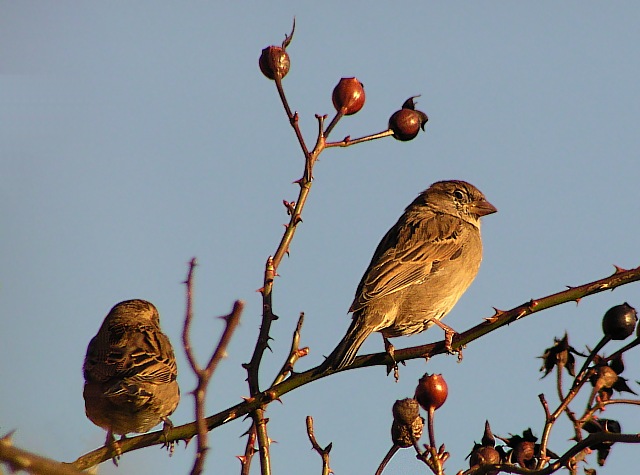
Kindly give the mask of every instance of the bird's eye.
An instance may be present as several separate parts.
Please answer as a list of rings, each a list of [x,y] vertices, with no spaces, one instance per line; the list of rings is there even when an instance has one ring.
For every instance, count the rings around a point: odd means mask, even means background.
[[[455,190],[453,194],[456,199],[461,200],[462,200],[464,196],[461,190]]]

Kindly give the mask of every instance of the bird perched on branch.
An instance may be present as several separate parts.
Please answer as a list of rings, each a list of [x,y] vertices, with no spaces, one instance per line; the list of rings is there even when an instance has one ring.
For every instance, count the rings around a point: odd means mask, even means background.
[[[168,337],[160,330],[158,310],[149,302],[137,299],[120,302],[111,309],[95,337],[89,342],[83,368],[85,383],[83,393],[87,418],[107,431],[107,445],[112,444],[118,449],[114,434],[143,433],[164,421],[165,432],[172,426],[168,417],[177,407],[180,397],[177,381],[177,368],[174,353]]]
[[[350,364],[354,359],[359,348],[372,332],[382,333],[388,353],[392,347],[386,338],[420,333],[435,323],[445,329],[450,347],[454,330],[439,322],[453,307],[475,278],[482,260],[482,245],[480,229],[480,218],[498,211],[475,186],[463,181],[453,180],[436,182],[423,192],[406,208],[404,213],[381,240],[366,271],[362,277],[349,312],[353,312],[352,322],[345,336],[320,367],[321,371],[328,369],[338,370]]]

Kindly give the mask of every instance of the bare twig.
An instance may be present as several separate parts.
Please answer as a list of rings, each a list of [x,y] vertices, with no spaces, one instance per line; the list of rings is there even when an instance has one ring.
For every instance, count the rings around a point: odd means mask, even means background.
[[[313,423],[313,418],[310,416],[306,416],[306,423],[307,433],[313,449],[321,456],[323,466],[322,469],[322,475],[329,475],[332,471],[329,464],[329,454],[332,447],[332,443],[329,443],[324,449],[319,445],[315,437]]]
[[[193,393],[195,401],[195,422],[197,430],[197,452],[191,474],[198,475],[202,472],[207,450],[208,429],[205,420],[205,398],[208,385],[212,376],[216,369],[219,362],[226,354],[226,348],[238,324],[244,305],[241,301],[236,301],[230,314],[221,318],[225,320],[226,326],[217,346],[205,368],[200,367],[193,353],[190,340],[190,329],[193,316],[192,310],[193,306],[193,273],[197,263],[194,257],[190,262],[186,285],[187,300],[185,320],[182,335],[185,352],[190,365],[198,380],[197,386]]]
[[[304,313],[301,311],[296,328],[293,334],[291,346],[289,354],[280,371],[270,386],[274,386],[284,380],[288,374],[292,371],[294,366],[298,359],[308,354],[309,347],[299,348],[299,344],[302,325],[304,321]],[[255,446],[257,436],[256,431],[255,424],[252,423],[251,427],[247,431],[248,438],[244,456],[239,457],[242,463],[242,468],[241,475],[248,475],[250,468],[252,457],[256,451]]]
[[[298,359],[307,355],[309,351],[308,347],[299,348],[302,326],[304,322],[304,312],[301,312],[295,329],[292,337],[292,341],[289,354],[278,374],[273,381],[271,386],[274,386],[283,381],[293,370],[294,366]]]
[[[608,343],[613,340],[609,335],[605,335],[598,343],[594,349],[590,353],[583,364],[583,365],[578,373],[576,373],[576,377],[574,382],[574,386],[579,381],[586,371],[588,367],[597,355],[600,350]]]
[[[626,345],[622,348],[611,354],[610,356],[603,359],[603,363],[606,363],[618,357],[625,352],[639,345],[640,345],[640,337],[638,337],[632,341],[628,344]]]
[[[400,448],[397,444],[393,444],[392,446],[386,454],[377,469],[375,473],[375,475],[381,475],[383,472],[386,466]],[[419,449],[418,448],[418,453],[420,453]]]
[[[182,338],[183,347],[185,351],[187,359],[191,368],[195,371],[198,365],[193,354],[190,339],[190,330],[193,314],[193,275],[195,271],[195,267],[198,265],[195,256],[189,263],[189,268],[187,277],[184,283],[186,288],[186,306],[185,319],[183,327]]]
[[[556,366],[556,385],[558,396],[558,398],[561,402],[565,398],[564,394],[563,385],[563,373],[564,365]],[[574,414],[567,404],[565,412],[570,421],[574,424],[574,428],[577,424],[577,420]]]
[[[256,438],[257,436],[254,425],[252,424],[249,430],[244,434],[248,436],[248,439],[245,450],[245,454],[242,456],[237,456],[241,463],[241,475],[248,475],[250,472],[251,463],[253,456],[257,450],[255,447],[256,443]]]
[[[640,434],[619,434],[605,431],[591,434],[583,440],[577,443],[561,456],[558,460],[541,470],[521,472],[512,472],[515,473],[525,473],[533,475],[548,475],[566,466],[572,458],[587,448],[597,445],[603,442],[613,442],[636,443],[640,443]]]
[[[327,142],[324,148],[342,147],[346,147],[390,136],[394,134],[392,130],[388,128],[388,130],[354,139],[352,139],[348,136],[341,141],[337,142]]]
[[[328,137],[333,129],[341,119],[344,115],[344,111],[342,110],[338,110],[333,118],[327,127],[324,131],[324,134],[325,138]]]
[[[592,372],[588,371],[583,373],[582,377],[576,380],[576,384],[571,389],[555,411],[550,414],[546,401],[543,395],[539,396],[545,410],[546,420],[541,440],[541,454],[538,468],[541,468],[542,463],[546,460],[546,454],[548,441],[552,427],[563,412],[567,410],[570,403],[580,391],[582,387],[588,380]],[[578,426],[576,426],[576,437],[579,441],[582,437]]]
[[[23,470],[32,474],[53,475],[81,475],[83,472],[68,464],[59,462],[16,447],[12,444],[12,432],[0,438],[0,461],[6,464],[11,473]],[[2,473],[1,465],[0,467],[0,473]]]

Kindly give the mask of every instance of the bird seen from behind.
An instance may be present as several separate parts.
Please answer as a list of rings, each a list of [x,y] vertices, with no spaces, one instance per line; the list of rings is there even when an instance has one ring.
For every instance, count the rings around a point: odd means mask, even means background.
[[[177,407],[180,397],[175,356],[168,337],[161,331],[158,311],[154,305],[144,300],[137,299],[120,302],[111,309],[95,337],[89,342],[83,368],[85,382],[83,395],[85,402],[86,415],[93,423],[107,431],[107,444],[113,444],[117,452],[118,446],[114,439],[114,434],[145,433],[163,421],[165,431],[172,426],[168,417]]]

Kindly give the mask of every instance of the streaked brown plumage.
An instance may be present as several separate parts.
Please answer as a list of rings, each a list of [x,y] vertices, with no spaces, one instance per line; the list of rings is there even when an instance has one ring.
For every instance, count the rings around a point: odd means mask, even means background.
[[[373,332],[381,332],[385,338],[420,333],[445,316],[453,307],[475,278],[482,258],[482,245],[480,231],[480,218],[497,211],[477,188],[464,181],[453,180],[434,183],[411,203],[397,222],[381,240],[361,280],[349,311],[353,313],[352,322],[344,338],[321,366],[321,369],[340,369],[352,362],[365,339]]]
[[[88,346],[83,368],[85,381],[84,392],[86,415],[93,423],[107,430],[107,443],[114,441],[113,434],[144,433],[163,422],[170,428],[171,423],[168,417],[177,407],[180,397],[177,381],[177,368],[174,353],[168,338],[160,329],[157,309],[149,302],[137,299],[122,302],[114,306],[106,317],[99,330]]]

